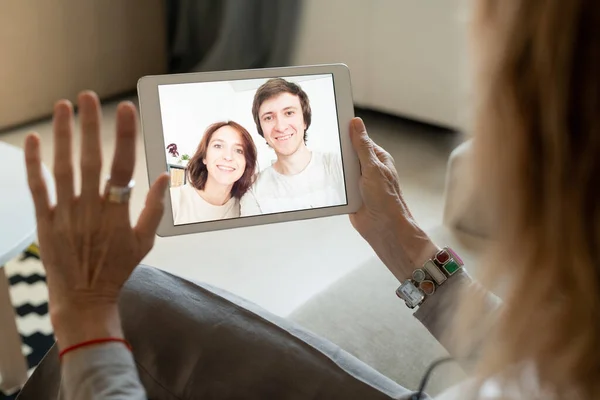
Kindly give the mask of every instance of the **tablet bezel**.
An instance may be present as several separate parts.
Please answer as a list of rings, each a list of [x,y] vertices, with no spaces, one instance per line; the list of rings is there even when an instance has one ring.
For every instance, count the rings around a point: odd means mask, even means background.
[[[168,189],[165,196],[165,209],[157,231],[158,236],[170,236],[273,223],[331,216],[356,212],[362,203],[359,187],[360,168],[358,158],[352,146],[349,134],[350,121],[354,116],[354,110],[349,69],[343,64],[259,69],[149,76],[143,77],[137,82],[141,123],[145,146],[146,161],[149,181],[151,185],[158,176],[166,171],[167,162],[159,98],[158,86],[162,85],[278,77],[309,75],[332,74],[340,135],[347,200],[347,205],[295,211],[202,222],[174,226],[171,198]]]

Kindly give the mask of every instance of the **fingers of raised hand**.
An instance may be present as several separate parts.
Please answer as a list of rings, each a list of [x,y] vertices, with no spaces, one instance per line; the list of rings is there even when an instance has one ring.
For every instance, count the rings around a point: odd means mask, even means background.
[[[93,92],[87,91],[81,93],[78,97],[79,112],[81,131],[81,157],[80,161],[81,171],[81,196],[85,203],[93,202],[97,202],[99,198],[99,186],[102,161],[100,137],[100,125],[101,117],[100,104],[97,95]]]
[[[70,102],[66,100],[62,100],[57,102],[54,108],[53,124],[54,144],[54,172],[57,196],[57,209],[69,209],[73,200],[74,194],[73,173],[72,150],[73,112],[73,108]]]
[[[170,177],[166,174],[159,176],[150,189],[146,199],[145,206],[134,229],[140,243],[140,246],[144,255],[152,248],[156,232],[164,211],[164,197]]]
[[[137,125],[136,108],[131,102],[123,102],[118,106],[117,113],[117,131],[116,146],[110,174],[110,184],[117,186],[127,186],[132,177],[135,163],[135,152]]]
[[[46,184],[43,176],[40,152],[40,138],[35,134],[30,134],[26,137],[25,146],[25,158],[28,181],[29,187],[31,192],[38,221],[46,218],[50,211],[49,197]]]

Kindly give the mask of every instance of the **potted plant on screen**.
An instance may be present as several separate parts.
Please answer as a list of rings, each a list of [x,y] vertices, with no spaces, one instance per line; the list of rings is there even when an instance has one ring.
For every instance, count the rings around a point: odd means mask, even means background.
[[[177,164],[178,162],[179,153],[177,147],[176,143],[172,143],[167,146],[166,145],[167,155],[167,163],[170,164]]]
[[[188,154],[183,154],[180,159],[180,164],[185,167],[186,167],[189,162],[191,158]]]

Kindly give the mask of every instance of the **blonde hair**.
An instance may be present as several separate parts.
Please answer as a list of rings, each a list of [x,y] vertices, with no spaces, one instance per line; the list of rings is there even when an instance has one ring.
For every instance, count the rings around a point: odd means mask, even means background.
[[[504,302],[498,319],[486,337],[477,371],[480,377],[502,376],[521,388],[524,398],[600,399],[600,2],[592,0],[476,0],[472,27],[473,53],[476,58],[476,91],[477,103],[474,122],[475,181],[486,196],[486,200],[493,215],[495,244],[485,257],[485,272],[481,282],[489,289],[502,293]],[[541,390],[538,394],[519,383],[525,365],[534,366]],[[471,297],[463,305],[468,320],[479,324],[484,316],[472,307],[478,303]]]

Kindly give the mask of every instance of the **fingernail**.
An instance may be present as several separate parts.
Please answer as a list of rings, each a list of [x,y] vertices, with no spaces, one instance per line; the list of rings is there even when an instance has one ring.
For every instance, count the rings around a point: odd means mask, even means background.
[[[356,131],[361,132],[365,130],[365,126],[364,123],[361,118],[356,118],[354,119],[353,120],[353,127]]]
[[[34,133],[30,133],[26,136],[25,141],[25,145],[26,149],[28,147],[31,149],[35,148],[38,138],[36,134]]]
[[[94,99],[89,97],[90,96],[83,95],[78,98],[78,106],[81,111],[81,109],[90,110],[94,105]]]
[[[72,107],[72,103],[68,100],[60,100],[55,103],[54,108],[54,113],[57,115],[63,116],[67,116],[71,113]]]
[[[90,99],[93,101],[97,99],[98,97],[96,93],[90,90],[85,90],[80,92],[79,91],[77,98],[78,98],[78,102],[85,101],[85,100]]]
[[[136,108],[135,104],[131,101],[127,100],[123,101],[121,101],[118,106],[118,107],[122,108],[124,107],[128,108],[133,109],[135,110]]]

